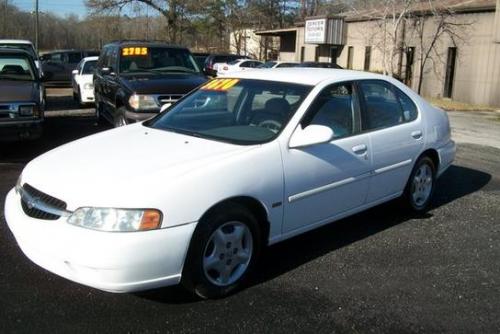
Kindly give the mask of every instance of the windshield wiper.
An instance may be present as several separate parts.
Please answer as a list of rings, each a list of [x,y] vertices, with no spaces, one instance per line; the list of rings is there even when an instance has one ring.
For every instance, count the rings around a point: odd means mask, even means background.
[[[31,82],[35,80],[32,79],[26,79],[18,78],[8,77],[4,77],[0,76],[0,80],[4,80],[19,81],[26,81]]]

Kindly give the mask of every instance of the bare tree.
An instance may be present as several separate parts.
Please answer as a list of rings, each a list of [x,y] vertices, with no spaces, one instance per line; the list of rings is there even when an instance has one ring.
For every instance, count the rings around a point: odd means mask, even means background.
[[[440,6],[433,1],[428,0],[428,10],[423,11],[415,15],[413,23],[414,33],[416,34],[418,43],[419,76],[417,92],[421,93],[425,70],[428,65],[432,65],[433,70],[437,71],[438,65],[444,64],[443,53],[443,48],[438,47],[439,42],[441,42],[447,37],[451,39],[452,44],[456,46],[460,43],[466,43],[465,36],[466,28],[474,23],[472,22],[458,22],[455,18],[456,14],[451,8]]]

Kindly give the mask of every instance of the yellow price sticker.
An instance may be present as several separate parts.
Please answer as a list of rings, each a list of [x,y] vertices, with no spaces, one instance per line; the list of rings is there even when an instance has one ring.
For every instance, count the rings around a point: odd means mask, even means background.
[[[204,90],[222,91],[226,91],[228,90],[237,84],[240,80],[238,79],[215,79],[202,86],[201,89]]]
[[[122,56],[144,56],[148,55],[148,48],[144,47],[126,47],[122,49]]]

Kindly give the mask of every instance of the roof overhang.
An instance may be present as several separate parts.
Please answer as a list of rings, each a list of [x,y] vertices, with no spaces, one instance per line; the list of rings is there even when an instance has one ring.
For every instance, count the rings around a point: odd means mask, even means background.
[[[283,29],[279,29],[269,30],[259,31],[253,32],[257,35],[262,36],[281,36],[297,32],[298,28],[287,28]]]

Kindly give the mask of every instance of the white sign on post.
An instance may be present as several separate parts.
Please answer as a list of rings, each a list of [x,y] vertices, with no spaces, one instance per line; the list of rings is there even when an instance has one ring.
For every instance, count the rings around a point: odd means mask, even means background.
[[[327,19],[316,19],[312,20],[306,20],[305,27],[305,43],[322,44],[326,43],[327,23]]]

